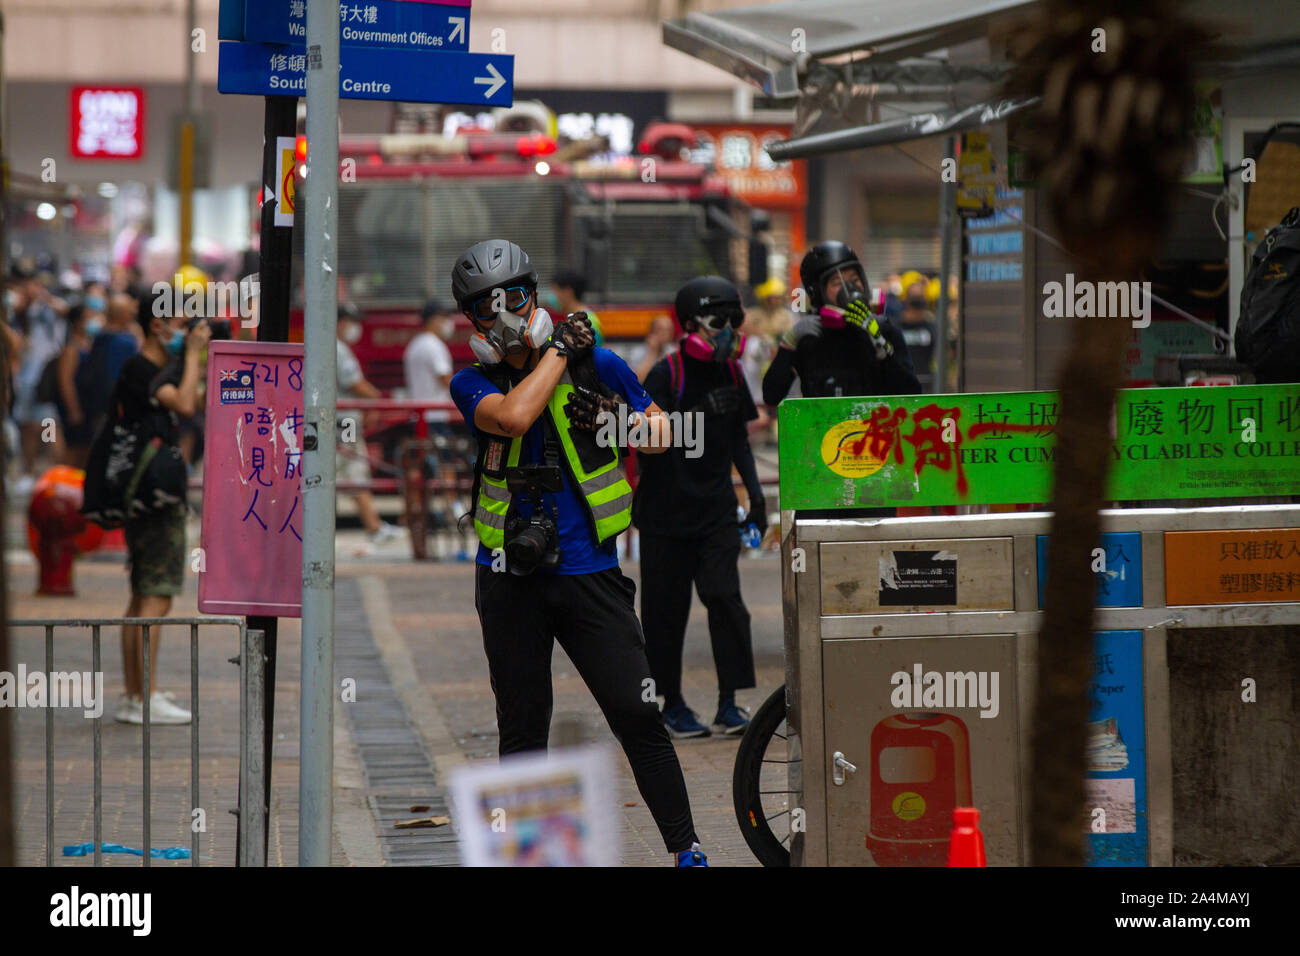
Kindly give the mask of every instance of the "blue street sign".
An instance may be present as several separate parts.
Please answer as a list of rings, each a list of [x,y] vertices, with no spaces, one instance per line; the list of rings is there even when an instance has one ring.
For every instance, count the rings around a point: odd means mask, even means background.
[[[359,3],[339,2],[341,46],[366,46],[435,51],[467,51],[470,7],[468,0],[447,0],[443,3],[407,2],[400,0],[365,0]],[[221,38],[301,46],[306,44],[306,0],[258,0],[245,6],[243,36]]]
[[[341,98],[483,106],[511,106],[513,101],[513,55],[445,52],[431,56],[427,51],[364,47],[346,47],[341,50],[340,89]],[[220,43],[218,90],[223,94],[305,96],[306,53],[300,48],[257,43],[228,41]]]
[[[219,7],[219,29],[218,36],[220,40],[244,40],[245,0],[220,0]]]

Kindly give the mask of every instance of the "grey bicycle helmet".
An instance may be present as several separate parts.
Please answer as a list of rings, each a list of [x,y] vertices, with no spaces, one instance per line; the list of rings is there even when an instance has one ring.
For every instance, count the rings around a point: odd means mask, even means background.
[[[452,293],[459,307],[464,309],[470,301],[495,288],[522,283],[535,288],[538,282],[538,275],[527,253],[515,243],[500,239],[491,239],[476,243],[459,256],[452,272]]]

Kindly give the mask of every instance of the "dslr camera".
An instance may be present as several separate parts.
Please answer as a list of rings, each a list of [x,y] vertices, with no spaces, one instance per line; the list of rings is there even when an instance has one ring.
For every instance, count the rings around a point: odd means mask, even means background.
[[[504,549],[510,573],[525,577],[540,568],[548,570],[558,567],[561,557],[558,541],[558,526],[555,518],[546,512],[542,498],[544,492],[560,492],[563,488],[563,479],[559,466],[529,465],[506,469],[507,490],[512,494],[512,503],[504,529]],[[532,501],[532,515],[525,518],[515,511],[513,500],[515,496],[525,496]]]
[[[231,321],[227,319],[205,319],[201,317],[194,317],[187,322],[187,332],[192,331],[197,324],[202,321],[207,321],[212,333],[211,340],[229,340],[231,336]]]

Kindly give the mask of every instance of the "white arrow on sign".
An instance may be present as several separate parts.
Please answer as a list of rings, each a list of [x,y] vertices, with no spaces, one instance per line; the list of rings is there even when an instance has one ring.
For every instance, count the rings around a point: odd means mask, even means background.
[[[465,17],[448,17],[448,23],[455,24],[448,38],[448,42],[454,42],[458,36],[463,40],[465,36]]]
[[[476,84],[488,84],[488,89],[484,92],[485,98],[491,98],[505,83],[505,79],[501,73],[489,62],[486,66],[490,76],[484,77],[475,77],[473,81]]]

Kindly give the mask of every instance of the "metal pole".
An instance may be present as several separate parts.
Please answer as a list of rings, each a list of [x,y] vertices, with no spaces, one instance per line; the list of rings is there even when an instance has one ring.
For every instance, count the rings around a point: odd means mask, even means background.
[[[196,125],[199,108],[199,89],[197,79],[197,59],[199,54],[193,49],[193,36],[197,25],[196,0],[187,0],[187,13],[186,43],[190,48],[186,63],[186,106],[184,118],[179,133],[179,147],[177,151],[179,166],[178,184],[180,221],[179,236],[180,265],[192,262],[193,215],[193,184]]]
[[[339,19],[335,0],[307,0],[306,132],[308,151],[305,187],[305,231],[304,280],[306,294],[303,471],[302,691],[300,705],[300,798],[299,865],[329,865],[332,840],[333,656],[335,514],[336,329],[337,319],[336,232],[338,163]]]
[[[260,223],[258,313],[257,341],[288,342],[292,262],[292,227],[275,225],[276,199],[266,198],[266,188],[270,188],[272,197],[276,196],[277,140],[280,136],[295,136],[298,98],[290,96],[265,97],[262,172],[263,201]],[[262,762],[266,772],[262,775],[264,804],[269,807],[271,799],[276,664],[278,659],[278,618],[269,616],[248,616],[247,627],[261,630],[265,636],[266,664],[264,674],[262,727],[264,736]],[[261,832],[261,857],[265,859],[269,842],[269,814],[264,817]],[[237,859],[242,859],[239,841],[243,835],[237,838]]]
[[[143,643],[143,679],[142,690],[143,712],[142,739],[143,810],[143,867],[148,868],[151,864],[151,709],[152,681],[150,624],[146,623],[142,625]]]
[[[102,714],[93,720],[93,766],[94,780],[93,784],[94,842],[94,866],[99,868],[102,864]],[[92,673],[96,675],[101,674],[101,625],[95,624],[92,629]]]
[[[269,773],[269,764],[264,763],[261,745],[261,723],[264,715],[262,698],[265,674],[264,635],[260,629],[249,628],[244,631],[240,652],[240,699],[241,713],[240,758],[240,801],[238,825],[239,834],[237,864],[242,867],[263,867],[267,864],[266,845],[256,838],[264,829],[264,820],[268,819],[267,806],[263,799],[263,780]]]
[[[53,867],[54,829],[53,825],[54,803],[54,774],[53,770],[54,748],[53,744],[54,724],[54,707],[47,707],[45,713],[46,777],[45,795],[46,799],[46,867]],[[45,672],[48,680],[53,673],[54,631],[53,625],[47,625],[45,629]]]
[[[199,805],[199,702],[198,623],[191,623],[190,628],[191,700],[191,818],[192,866],[199,866],[199,831],[194,828],[193,812]]]
[[[12,822],[14,818],[12,782],[14,774],[10,726],[16,721],[14,708],[0,708],[0,868],[14,866],[16,862],[16,845]],[[5,212],[7,201],[9,173],[7,154],[7,105],[3,54],[5,30],[4,15],[0,10],[0,266],[8,273]],[[16,669],[10,659],[7,588],[7,561],[0,557],[0,670],[11,674]],[[7,473],[7,457],[4,442],[0,442],[0,474]],[[8,514],[5,498],[4,482],[0,480],[0,514]],[[6,409],[9,396],[5,385],[0,385],[0,400]],[[0,312],[6,325],[11,318],[7,306],[0,302]],[[12,359],[6,342],[0,353],[5,361]]]
[[[934,393],[943,393],[947,391],[947,370],[949,278],[952,273],[952,253],[956,186],[955,182],[941,181],[940,210],[941,240],[940,290],[936,318],[936,341],[934,346],[936,350]],[[945,158],[955,160],[955,136],[950,136],[946,139]],[[944,163],[946,168],[954,164]]]

